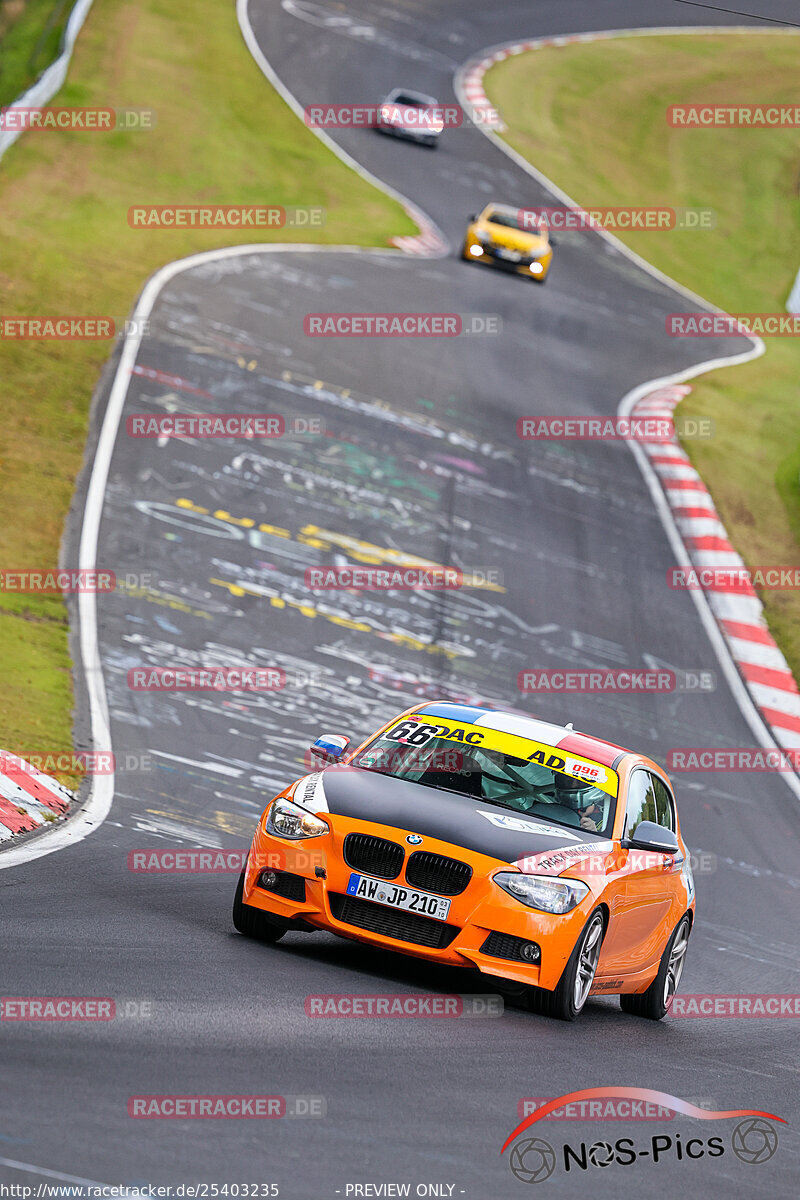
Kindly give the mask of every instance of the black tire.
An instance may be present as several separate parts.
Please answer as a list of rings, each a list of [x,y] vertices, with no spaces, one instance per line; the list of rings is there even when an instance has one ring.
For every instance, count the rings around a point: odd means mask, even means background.
[[[278,918],[270,920],[268,915],[258,909],[244,903],[243,894],[245,872],[244,868],[240,875],[234,899],[232,915],[235,928],[242,935],[265,942],[275,943],[287,932],[287,928],[281,924]]]
[[[688,940],[692,923],[687,913],[679,922],[672,934],[665,948],[656,977],[645,992],[638,994],[623,994],[619,996],[621,1009],[627,1013],[652,1020],[662,1020],[667,1013],[680,980],[686,953],[685,944]],[[671,962],[674,950],[682,941],[684,945],[676,980],[673,973],[670,977]]]
[[[542,1015],[566,1021],[574,1021],[585,1005],[595,972],[605,934],[605,922],[602,908],[598,907],[592,912],[577,941],[556,988],[552,991],[539,988],[531,988],[530,1005],[532,1010]],[[592,941],[592,949],[597,951],[589,984],[581,1000],[576,997],[576,987],[579,965],[583,949],[591,938],[599,935],[599,947]]]

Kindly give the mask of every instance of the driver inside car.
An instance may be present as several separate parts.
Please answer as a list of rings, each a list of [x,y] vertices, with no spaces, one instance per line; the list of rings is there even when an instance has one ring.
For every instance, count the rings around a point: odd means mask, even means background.
[[[557,803],[569,809],[576,814],[580,828],[590,832],[600,832],[605,824],[609,797],[600,789],[588,784],[584,780],[556,773],[554,783],[554,792]]]

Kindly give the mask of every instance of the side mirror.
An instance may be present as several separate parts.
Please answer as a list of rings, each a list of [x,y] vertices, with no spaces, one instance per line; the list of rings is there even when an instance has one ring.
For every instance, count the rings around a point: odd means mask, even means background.
[[[468,218],[469,223],[470,222],[475,222],[477,219],[477,214],[471,214]]]
[[[310,754],[320,760],[327,763],[333,763],[339,761],[345,753],[350,743],[350,739],[346,736],[329,734],[322,734],[310,747]]]
[[[557,238],[550,232],[548,241],[549,240],[550,246],[554,246],[558,244]]]
[[[632,836],[622,840],[622,848],[631,848],[667,854],[678,854],[679,846],[675,833],[653,822],[643,820],[636,828]]]

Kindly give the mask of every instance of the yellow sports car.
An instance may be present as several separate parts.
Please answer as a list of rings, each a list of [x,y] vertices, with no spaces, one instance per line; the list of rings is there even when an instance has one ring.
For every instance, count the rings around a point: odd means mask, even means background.
[[[552,244],[546,224],[539,224],[529,228],[526,218],[527,211],[510,206],[491,203],[479,214],[472,218],[468,227],[461,255],[468,262],[478,262],[509,269],[543,284],[547,279],[552,258]]]

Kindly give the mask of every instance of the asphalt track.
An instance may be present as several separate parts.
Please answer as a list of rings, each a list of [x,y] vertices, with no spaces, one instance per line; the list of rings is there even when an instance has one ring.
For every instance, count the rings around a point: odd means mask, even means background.
[[[302,771],[303,750],[322,727],[358,736],[423,694],[502,703],[625,742],[662,760],[674,745],[752,746],[754,736],[728,689],[690,595],[665,586],[672,553],[632,455],[622,443],[525,445],[514,436],[518,415],[610,414],[631,387],[705,358],[739,352],[739,342],[672,343],[662,332],[676,295],[593,237],[565,234],[545,289],[446,257],[428,260],[377,253],[302,251],[230,258],[180,274],[162,291],[131,382],[125,413],[176,411],[280,412],[323,419],[328,435],[261,443],[116,441],[100,534],[99,563],[152,575],[144,589],[100,599],[99,627],[115,754],[137,767],[119,772],[111,816],[80,844],[0,873],[3,907],[2,993],[7,996],[106,996],[150,1005],[151,1015],[98,1024],[3,1023],[0,1181],[38,1186],[45,1170],[103,1183],[278,1183],[281,1197],[320,1200],[364,1183],[453,1184],[452,1196],[511,1197],[527,1194],[499,1153],[524,1096],[553,1096],[602,1084],[647,1087],[718,1109],[759,1108],[784,1117],[778,1153],[765,1165],[744,1165],[730,1150],[731,1121],[555,1124],[536,1129],[555,1146],[630,1136],[644,1149],[653,1134],[724,1138],[725,1154],[690,1160],[670,1156],[550,1178],[547,1195],[662,1195],[679,1187],[734,1197],[795,1195],[798,1171],[796,1034],[791,1020],[668,1020],[656,1027],[620,1013],[616,999],[593,999],[576,1026],[546,1021],[508,1003],[502,1020],[309,1020],[303,998],[324,993],[488,992],[495,989],[467,973],[439,971],[323,935],[290,935],[274,949],[245,942],[229,924],[234,875],[142,875],[127,870],[132,848],[246,845],[265,796]],[[251,19],[262,50],[299,101],[369,102],[398,82],[450,99],[453,69],[483,47],[515,38],[607,28],[746,20],[670,3],[503,3],[486,10],[466,3],[303,5],[304,20],[274,3],[252,2]],[[682,992],[795,994],[797,990],[798,803],[780,777],[728,775],[678,778],[682,828],[708,869],[698,875],[698,912]],[[544,199],[530,179],[475,129],[448,135],[436,154],[367,132],[340,135],[344,149],[427,211],[457,248],[466,217],[492,195],[520,205]],[[304,567],[372,552],[358,542],[504,574],[505,591],[313,600],[303,590]],[[515,686],[521,668],[662,664],[717,673],[713,694],[555,699],[533,705]],[[302,332],[305,313],[324,310],[498,313],[502,335],[448,340],[308,339]],[[322,1095],[325,1118],[260,1121],[134,1121],[126,1115],[131,1094]],[[288,688],[249,699],[130,692],[125,679],[130,665],[231,663],[237,657],[285,668]],[[76,547],[83,494],[78,496],[68,538]],[[762,14],[793,19],[790,4],[759,7]]]

